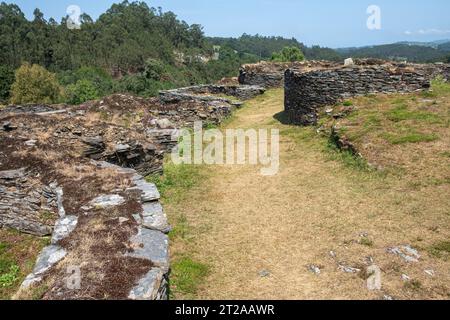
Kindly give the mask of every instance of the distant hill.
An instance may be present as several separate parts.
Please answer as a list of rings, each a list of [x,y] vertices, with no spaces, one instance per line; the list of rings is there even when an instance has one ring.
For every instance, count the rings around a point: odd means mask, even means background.
[[[339,54],[346,57],[363,58],[369,57],[382,59],[397,60],[404,60],[412,62],[433,62],[444,61],[446,56],[448,56],[450,52],[450,42],[442,44],[434,43],[416,43],[402,42],[392,44],[354,48],[349,48],[335,49]]]
[[[450,43],[450,40],[448,39],[444,39],[446,40],[440,40],[429,42],[413,42],[405,41],[396,43],[398,44],[402,44],[412,46],[418,46],[429,47],[433,48],[438,49],[440,45],[447,44],[445,43]]]
[[[238,38],[210,37],[206,39],[214,45],[230,47],[230,48],[239,52],[240,53],[244,53],[256,56],[263,60],[271,58],[272,53],[281,51],[283,48],[288,46],[293,47],[297,47],[301,49],[305,55],[307,59],[323,60],[340,60],[343,58],[334,49],[317,46],[308,47],[294,38],[289,39],[281,37],[242,34],[242,36]]]
[[[240,54],[248,55],[262,60],[266,60],[271,58],[273,52],[277,52],[288,46],[292,46],[300,48],[308,60],[324,60],[339,61],[349,57],[360,58],[374,58],[424,63],[446,61],[450,55],[450,40],[442,40],[430,42],[400,42],[392,44],[360,47],[354,47],[333,49],[324,47],[316,46],[308,47],[294,38],[289,39],[281,37],[242,34],[239,38],[212,37],[206,38],[211,44],[234,50]]]
[[[438,49],[443,52],[450,53],[450,40],[449,42],[441,44],[438,47]]]

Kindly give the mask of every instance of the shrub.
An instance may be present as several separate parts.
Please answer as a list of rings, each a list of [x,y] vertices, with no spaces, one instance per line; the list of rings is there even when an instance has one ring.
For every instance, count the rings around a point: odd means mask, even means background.
[[[124,92],[146,97],[151,96],[157,96],[160,90],[164,90],[173,88],[175,86],[170,82],[156,81],[152,79],[147,78],[144,73],[138,73],[140,74],[130,75],[124,77],[115,83],[114,90],[116,92]]]
[[[73,71],[67,71],[59,74],[59,80],[62,85],[66,86],[75,85],[78,81],[83,80],[87,80],[91,82],[97,92],[99,96],[104,96],[109,94],[112,92],[113,84],[113,80],[110,74],[109,74],[104,70],[100,68],[92,67],[82,67],[77,70]]]
[[[99,98],[99,93],[96,87],[92,81],[88,80],[80,80],[73,84],[68,86],[66,90],[67,102],[73,104],[80,104],[90,100],[93,100]]]
[[[156,81],[160,81],[163,75],[165,70],[165,66],[164,65],[161,61],[153,59],[149,58],[151,59],[146,60],[145,65],[144,76],[148,79]]]
[[[280,52],[276,52],[272,54],[272,59],[273,61],[282,62],[289,62],[302,61],[306,58],[305,57],[302,51],[297,47],[284,47]]]
[[[32,65],[25,63],[15,71],[15,81],[11,88],[11,102],[14,104],[39,103],[57,103],[61,98],[61,88],[56,78],[56,75],[48,71],[44,68],[36,64]]]
[[[9,100],[11,87],[14,81],[14,71],[4,66],[0,66],[0,102],[5,102]]]

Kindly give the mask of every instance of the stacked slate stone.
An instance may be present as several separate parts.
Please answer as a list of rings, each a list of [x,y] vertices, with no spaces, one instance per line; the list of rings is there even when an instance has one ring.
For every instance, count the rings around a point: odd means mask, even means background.
[[[328,105],[333,105],[342,100],[353,96],[364,95],[372,93],[395,93],[393,92],[406,93],[426,89],[430,87],[430,77],[411,68],[406,68],[394,67],[391,65],[374,65],[372,66],[360,66],[346,67],[302,73],[295,70],[288,69],[285,74],[285,110],[288,118],[291,123],[302,125],[311,125],[317,123],[318,117],[318,108]]]
[[[5,227],[12,228],[27,233],[39,236],[46,236],[51,234],[58,210],[57,197],[55,186],[46,186],[31,177],[24,167],[17,170],[0,171],[0,228]]]
[[[264,93],[265,90],[262,86],[248,85],[239,86],[235,85],[201,85],[164,91],[160,91],[160,100],[165,103],[170,103],[182,101],[222,101],[232,103],[229,99],[221,98],[213,95],[225,95],[235,97],[242,100],[248,100]]]

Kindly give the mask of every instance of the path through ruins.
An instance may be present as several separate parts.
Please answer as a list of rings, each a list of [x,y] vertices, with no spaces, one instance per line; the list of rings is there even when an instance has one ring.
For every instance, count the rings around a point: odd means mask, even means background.
[[[342,162],[330,159],[322,149],[323,145],[317,141],[312,128],[301,128],[281,124],[274,116],[283,110],[283,93],[280,89],[270,91],[264,95],[250,101],[226,124],[226,128],[280,128],[282,137],[280,142],[281,160],[279,174],[272,177],[261,177],[258,167],[234,166],[213,166],[205,169],[207,178],[189,192],[185,200],[180,203],[165,206],[172,223],[176,226],[182,219],[187,226],[184,239],[174,238],[171,244],[173,262],[184,255],[209,266],[210,271],[194,295],[184,295],[176,291],[173,298],[220,299],[377,299],[386,294],[402,296],[400,289],[402,283],[399,275],[388,273],[393,257],[386,254],[386,246],[410,242],[415,235],[414,225],[420,224],[419,220],[404,221],[402,198],[403,193],[376,177],[345,167]],[[363,269],[368,257],[373,257],[386,271],[383,292],[372,292],[367,289],[365,280],[357,274],[343,272],[338,263]],[[374,244],[364,245],[358,243],[362,233],[373,239]],[[322,270],[319,275],[309,270],[311,264]],[[404,230],[409,228],[408,235]]]

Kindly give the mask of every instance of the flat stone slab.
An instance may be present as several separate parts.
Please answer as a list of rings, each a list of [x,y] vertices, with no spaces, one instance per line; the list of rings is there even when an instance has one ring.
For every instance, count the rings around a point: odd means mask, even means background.
[[[0,171],[0,179],[11,180],[24,177],[25,175],[25,168],[21,168],[21,169],[14,170]]]
[[[141,224],[146,228],[160,231],[164,233],[167,233],[171,231],[171,229],[166,216],[164,212],[163,208],[159,202],[149,202],[143,204],[143,208],[142,219]]]
[[[121,205],[121,204],[125,203],[125,199],[122,196],[118,195],[102,195],[92,200],[89,204],[90,207],[99,208],[105,209],[108,208]]]
[[[21,285],[21,289],[25,289],[30,287],[32,285],[41,281],[43,273],[50,269],[54,265],[60,261],[65,257],[67,253],[62,247],[55,245],[51,245],[44,248],[41,252],[37,259],[35,266],[32,273],[28,275]]]
[[[418,262],[420,258],[420,256],[419,252],[415,249],[408,245],[404,245],[406,246],[392,247],[387,249],[387,252],[398,256],[405,260],[406,262],[411,263]]]
[[[132,300],[167,300],[167,282],[165,277],[165,273],[159,268],[153,268],[141,279],[135,287],[131,290],[128,298]]]
[[[58,243],[61,240],[65,238],[76,228],[78,221],[78,217],[76,216],[67,216],[65,217],[60,219],[56,222],[53,233],[51,243],[54,244]]]
[[[126,256],[149,260],[157,267],[161,268],[165,272],[167,272],[169,267],[169,254],[168,247],[169,241],[168,236],[159,231],[152,230],[140,227],[137,235],[133,236],[130,240],[134,252],[127,253]]]
[[[149,183],[144,180],[135,180],[136,187],[140,189],[142,193],[142,202],[148,202],[155,201],[160,199],[160,194],[157,188],[153,183]]]

